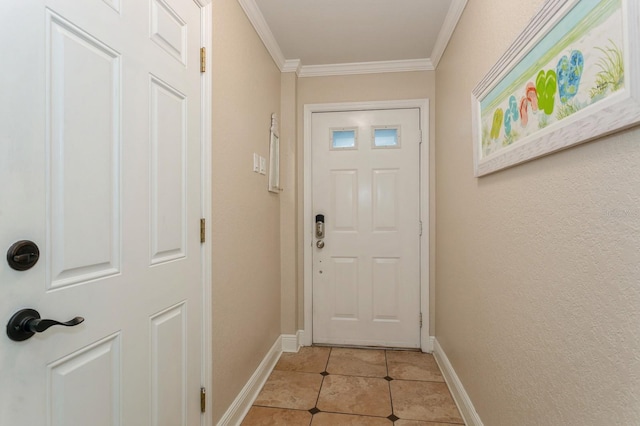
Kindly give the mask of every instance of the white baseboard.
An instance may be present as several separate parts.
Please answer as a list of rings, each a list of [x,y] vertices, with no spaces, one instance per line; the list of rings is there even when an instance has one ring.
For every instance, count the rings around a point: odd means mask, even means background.
[[[313,344],[312,339],[311,332],[303,329],[298,331],[301,346],[310,346]]]
[[[226,412],[217,424],[217,426],[238,426],[243,420],[275,366],[282,352],[283,346],[283,337],[279,336],[254,373]]]
[[[292,352],[297,353],[301,346],[301,335],[304,331],[300,330],[294,335],[282,335],[282,352]]]
[[[435,336],[429,336],[425,343],[421,349],[422,353],[433,353],[434,349]]]
[[[451,364],[442,348],[438,343],[437,339],[433,338],[434,349],[433,354],[443,374],[445,380],[450,390],[454,400],[466,425],[471,426],[484,426],[473,404]]]

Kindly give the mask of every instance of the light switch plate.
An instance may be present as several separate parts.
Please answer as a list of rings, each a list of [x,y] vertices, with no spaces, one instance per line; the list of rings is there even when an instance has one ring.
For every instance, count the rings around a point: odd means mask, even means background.
[[[260,155],[259,162],[259,173],[263,175],[266,175],[266,158],[261,156]]]
[[[259,172],[260,160],[260,158],[257,153],[253,153],[253,172]]]

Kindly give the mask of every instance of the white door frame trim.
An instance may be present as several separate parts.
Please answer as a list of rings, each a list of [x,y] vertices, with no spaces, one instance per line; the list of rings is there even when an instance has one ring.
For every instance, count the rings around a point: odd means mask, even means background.
[[[312,114],[318,112],[336,112],[345,111],[419,108],[422,139],[420,154],[420,219],[423,224],[423,232],[420,242],[420,291],[421,295],[420,308],[423,318],[422,328],[420,332],[420,343],[423,352],[432,351],[432,346],[429,334],[429,294],[430,290],[429,279],[429,223],[429,136],[430,132],[429,123],[429,99],[413,99],[408,100],[362,102],[315,104],[304,104],[304,144],[303,148],[304,160],[304,187],[303,225],[304,235],[303,240],[304,264],[304,330],[302,338],[302,345],[309,347],[312,343],[313,304],[312,271],[313,267],[312,252],[313,237],[312,206],[312,167],[311,148],[312,136],[311,132]]]
[[[212,366],[213,362],[212,345],[212,244],[211,230],[212,194],[212,148],[211,144],[212,136],[212,78],[211,71],[212,51],[211,47],[213,27],[212,20],[212,5],[211,0],[194,0],[201,8],[201,46],[206,49],[206,62],[208,71],[201,74],[201,196],[201,218],[205,218],[207,225],[205,231],[205,243],[201,246],[202,282],[202,323],[201,384],[207,391],[205,412],[201,417],[200,426],[213,426],[213,406],[212,402],[213,376]],[[192,388],[191,393],[197,390]]]

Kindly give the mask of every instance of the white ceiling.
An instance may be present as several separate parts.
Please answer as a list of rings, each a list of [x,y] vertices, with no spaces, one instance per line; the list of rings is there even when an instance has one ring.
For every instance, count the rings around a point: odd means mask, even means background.
[[[434,69],[441,56],[463,10],[467,0],[238,0],[276,62],[283,71],[295,71],[309,75],[329,75],[365,72],[379,72]]]

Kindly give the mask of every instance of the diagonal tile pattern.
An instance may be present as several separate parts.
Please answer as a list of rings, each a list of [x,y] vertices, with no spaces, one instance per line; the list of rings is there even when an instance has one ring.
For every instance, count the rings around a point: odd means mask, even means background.
[[[387,374],[387,368],[384,350],[367,350],[347,348],[331,348],[331,354],[327,368],[327,372],[331,374],[352,376],[373,377],[385,377]]]
[[[331,348],[325,347],[303,347],[296,353],[283,353],[280,358],[274,370],[291,371],[314,373],[321,373],[326,370]]]
[[[389,372],[389,376],[398,380],[412,380],[423,381],[444,382],[444,379],[433,356],[426,356],[423,353],[410,351],[386,351],[387,360]]]
[[[329,375],[324,380],[318,401],[317,408],[322,411],[338,413],[368,415],[380,417],[386,417],[392,414],[390,395],[388,391],[388,382],[383,379],[375,378],[348,376]]]
[[[452,398],[445,383],[424,382],[414,381],[394,380],[390,385],[394,403],[394,412],[399,418],[404,419],[453,423],[463,423],[462,419]]]
[[[329,413],[321,412],[314,416],[312,426],[334,426],[338,425],[351,426],[390,426],[391,422],[388,419],[367,416],[363,416]]]
[[[289,425],[293,426],[298,425],[309,425],[313,416],[309,412],[296,410],[254,406],[249,411],[242,423],[257,426]]]
[[[275,368],[244,420],[242,426],[278,425],[289,426],[341,426],[452,426],[464,424],[440,371],[432,355],[414,351],[317,347],[304,347],[297,353],[286,353],[282,355]]]
[[[302,373],[274,370],[261,391],[253,405],[260,406],[308,410],[316,406],[318,395],[322,382],[322,376],[318,374],[308,373]]]

